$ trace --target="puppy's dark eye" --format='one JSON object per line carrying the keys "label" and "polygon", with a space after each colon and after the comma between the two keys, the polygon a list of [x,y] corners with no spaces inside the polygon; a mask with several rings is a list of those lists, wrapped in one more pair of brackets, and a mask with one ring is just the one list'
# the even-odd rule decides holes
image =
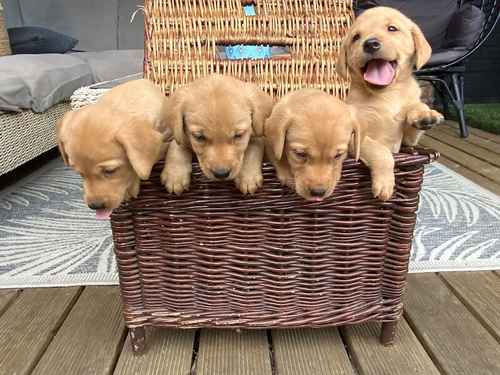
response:
{"label": "puppy's dark eye", "polygon": [[234,140],[238,140],[242,138],[243,138],[243,137],[245,133],[243,132],[239,133],[236,133],[233,138]]}
{"label": "puppy's dark eye", "polygon": [[389,27],[387,28],[389,32],[394,32],[398,31],[398,28],[392,25],[389,25],[391,26],[387,26]]}
{"label": "puppy's dark eye", "polygon": [[355,34],[352,39],[352,43],[353,43],[359,40],[360,38],[360,34],[358,33],[359,34]]}
{"label": "puppy's dark eye", "polygon": [[207,139],[206,138],[202,133],[193,133],[192,135],[194,139],[198,142],[203,142]]}
{"label": "puppy's dark eye", "polygon": [[304,150],[293,150],[294,155],[299,159],[302,160],[306,160],[308,155],[307,154]]}
{"label": "puppy's dark eye", "polygon": [[112,169],[104,169],[103,171],[103,175],[106,177],[111,177],[118,169],[119,168],[116,168]]}

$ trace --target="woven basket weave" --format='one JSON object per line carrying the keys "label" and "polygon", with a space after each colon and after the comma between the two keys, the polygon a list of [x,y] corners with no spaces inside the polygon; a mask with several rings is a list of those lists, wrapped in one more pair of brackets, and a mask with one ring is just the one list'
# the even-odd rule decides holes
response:
{"label": "woven basket weave", "polygon": [[[384,203],[373,198],[369,170],[360,163],[350,159],[345,161],[342,178],[333,196],[322,202],[308,202],[280,185],[271,166],[264,165],[264,186],[255,196],[243,197],[232,183],[208,182],[195,162],[190,191],[178,196],[168,194],[160,181],[161,162],[155,166],[150,180],[142,182],[140,197],[123,205],[113,213],[111,221],[117,259],[126,325],[130,328],[134,351],[142,351],[145,341],[144,326],[189,328],[202,327],[263,328],[314,327],[351,324],[374,320],[383,322],[381,340],[384,344],[392,343],[397,322],[402,313],[402,297],[405,288],[410,250],[423,175],[423,166],[438,157],[433,151],[420,150],[396,155],[396,191],[392,200]],[[168,94],[177,87],[212,72],[224,73],[255,82],[276,98],[301,87],[316,87],[341,97],[345,96],[349,85],[335,74],[335,62],[341,40],[352,19],[352,1],[299,0],[257,0],[255,17],[244,16],[240,0],[152,0],[145,3],[146,22],[145,75]],[[264,60],[223,60],[216,56],[217,45],[239,43],[275,43],[290,46],[290,56]]]}

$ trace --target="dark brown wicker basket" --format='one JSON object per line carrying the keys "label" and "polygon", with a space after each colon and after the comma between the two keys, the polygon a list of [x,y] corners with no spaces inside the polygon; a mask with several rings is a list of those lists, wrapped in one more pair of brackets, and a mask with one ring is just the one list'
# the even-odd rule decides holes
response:
{"label": "dark brown wicker basket", "polygon": [[419,150],[411,154],[396,154],[396,191],[392,201],[384,202],[373,199],[369,172],[363,164],[350,159],[345,162],[341,181],[332,197],[322,202],[307,202],[292,192],[281,187],[270,165],[264,166],[264,187],[255,196],[243,197],[233,184],[207,181],[195,163],[190,191],[180,196],[168,195],[160,181],[161,163],[155,166],[151,179],[142,184],[140,196],[114,212],[112,216],[112,227],[119,272],[126,325],[131,328],[134,350],[140,351],[144,344],[144,325],[186,328],[201,327],[265,328],[318,327],[351,324],[374,320],[383,322],[382,343],[392,343],[396,323],[402,313],[402,302],[412,238],[423,175],[423,166],[438,157],[435,152]]}

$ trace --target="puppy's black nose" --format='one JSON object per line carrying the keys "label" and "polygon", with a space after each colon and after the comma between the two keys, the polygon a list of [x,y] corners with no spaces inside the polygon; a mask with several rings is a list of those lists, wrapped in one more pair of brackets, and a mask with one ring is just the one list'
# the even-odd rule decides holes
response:
{"label": "puppy's black nose", "polygon": [[103,209],[105,208],[105,204],[102,202],[93,202],[89,204],[88,205],[89,208],[94,210]]}
{"label": "puppy's black nose", "polygon": [[214,169],[216,170],[212,170],[213,175],[217,178],[219,179],[223,179],[228,177],[230,175],[231,171],[230,169]]}
{"label": "puppy's black nose", "polygon": [[370,54],[374,53],[380,49],[382,45],[378,39],[374,38],[370,38],[365,41],[363,45],[363,49],[366,53],[370,53]]}
{"label": "puppy's black nose", "polygon": [[322,188],[310,188],[310,195],[313,197],[323,197],[325,195],[326,191],[326,189]]}

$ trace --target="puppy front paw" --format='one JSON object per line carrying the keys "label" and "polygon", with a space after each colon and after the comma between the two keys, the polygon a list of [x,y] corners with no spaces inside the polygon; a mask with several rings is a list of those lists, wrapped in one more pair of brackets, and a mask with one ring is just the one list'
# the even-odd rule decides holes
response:
{"label": "puppy front paw", "polygon": [[244,194],[254,194],[263,184],[263,177],[261,171],[253,173],[242,173],[237,177],[235,179],[235,184],[238,189]]}
{"label": "puppy front paw", "polygon": [[288,186],[286,187],[294,188],[294,179],[292,175],[288,169],[278,168],[276,168],[276,174],[280,182],[283,186]]}
{"label": "puppy front paw", "polygon": [[394,193],[395,181],[393,174],[392,177],[389,176],[385,178],[373,178],[372,183],[372,190],[374,197],[382,201],[386,201],[390,199]]}
{"label": "puppy front paw", "polygon": [[183,191],[189,190],[191,175],[190,171],[178,170],[173,170],[169,168],[165,168],[161,174],[161,180],[166,189],[169,193],[173,193],[179,196]]}
{"label": "puppy front paw", "polygon": [[440,113],[436,111],[431,109],[425,110],[411,110],[407,115],[407,120],[408,124],[417,129],[422,130],[428,130],[444,121],[444,116]]}

